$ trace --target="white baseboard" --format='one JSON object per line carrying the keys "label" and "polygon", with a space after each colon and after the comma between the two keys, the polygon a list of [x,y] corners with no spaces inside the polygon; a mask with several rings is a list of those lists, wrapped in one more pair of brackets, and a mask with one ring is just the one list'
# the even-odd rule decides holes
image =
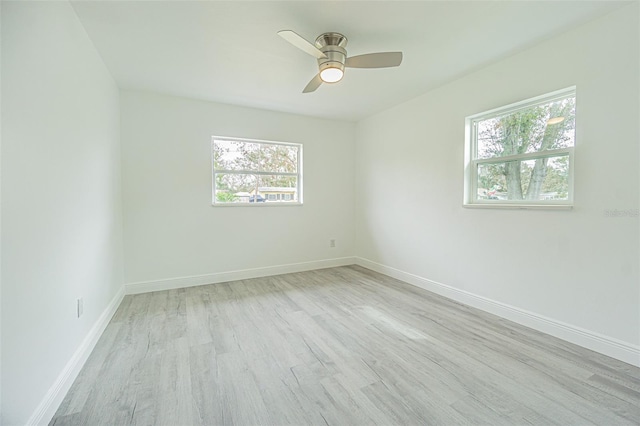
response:
{"label": "white baseboard", "polygon": [[217,283],[276,275],[342,266],[351,265],[355,263],[355,257],[344,257],[340,258],[281,265],[216,273],[200,275],[130,283],[125,285],[126,294],[136,294],[173,289],[183,288]]}
{"label": "white baseboard", "polygon": [[636,366],[640,367],[640,347],[591,331],[531,312],[450,286],[362,258],[356,257],[355,264],[397,279],[456,301],[498,316],[575,344]]}
{"label": "white baseboard", "polygon": [[66,365],[43,399],[29,419],[26,424],[30,426],[33,425],[47,425],[53,417],[98,341],[120,304],[125,294],[122,286],[118,292],[103,312]]}

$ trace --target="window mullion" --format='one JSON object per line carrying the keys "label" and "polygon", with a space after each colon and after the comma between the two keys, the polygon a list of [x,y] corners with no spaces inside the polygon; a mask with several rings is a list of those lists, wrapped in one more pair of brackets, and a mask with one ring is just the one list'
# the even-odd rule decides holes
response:
{"label": "window mullion", "polygon": [[574,149],[572,148],[564,148],[562,149],[550,150],[534,152],[531,153],[519,154],[501,157],[494,157],[483,159],[478,159],[472,160],[478,164],[491,164],[500,163],[523,160],[528,160],[553,157],[566,156]]}

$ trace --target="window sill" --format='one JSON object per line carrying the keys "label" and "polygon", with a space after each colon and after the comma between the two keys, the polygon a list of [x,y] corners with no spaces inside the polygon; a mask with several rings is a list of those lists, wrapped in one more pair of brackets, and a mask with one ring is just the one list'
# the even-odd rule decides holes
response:
{"label": "window sill", "polygon": [[501,203],[466,203],[462,205],[465,208],[494,209],[521,209],[544,210],[569,210],[573,209],[573,204],[525,204],[515,203],[511,204]]}

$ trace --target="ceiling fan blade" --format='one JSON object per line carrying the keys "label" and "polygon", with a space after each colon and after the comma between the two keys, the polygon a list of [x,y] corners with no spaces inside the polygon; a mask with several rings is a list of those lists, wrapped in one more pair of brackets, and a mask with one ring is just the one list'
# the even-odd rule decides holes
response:
{"label": "ceiling fan blade", "polygon": [[402,62],[403,56],[402,52],[382,52],[378,53],[365,54],[346,58],[345,67],[356,68],[382,68],[399,66]]}
{"label": "ceiling fan blade", "polygon": [[320,79],[320,74],[318,74],[307,84],[308,85],[304,88],[303,93],[309,93],[315,91],[323,82],[321,78]]}
{"label": "ceiling fan blade", "polygon": [[323,52],[318,49],[312,44],[302,37],[293,31],[289,30],[283,30],[278,32],[278,36],[279,35],[294,46],[307,53],[319,59],[327,57]]}

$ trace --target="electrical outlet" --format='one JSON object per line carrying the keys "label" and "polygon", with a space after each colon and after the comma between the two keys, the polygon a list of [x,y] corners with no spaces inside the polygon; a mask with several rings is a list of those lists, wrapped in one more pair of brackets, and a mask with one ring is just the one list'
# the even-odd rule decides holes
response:
{"label": "electrical outlet", "polygon": [[329,246],[333,248],[336,247],[336,240],[334,239],[330,239],[329,242]]}
{"label": "electrical outlet", "polygon": [[77,318],[80,318],[83,314],[83,298],[78,298],[77,301]]}

